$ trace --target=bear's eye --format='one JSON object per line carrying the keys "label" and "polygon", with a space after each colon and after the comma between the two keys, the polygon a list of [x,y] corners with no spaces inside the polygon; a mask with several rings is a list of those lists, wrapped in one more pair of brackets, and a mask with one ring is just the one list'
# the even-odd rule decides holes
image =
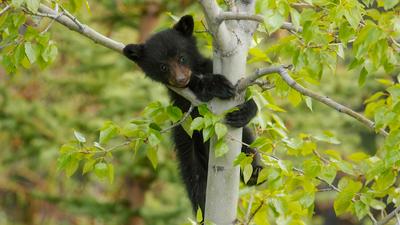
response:
{"label": "bear's eye", "polygon": [[162,72],[166,72],[168,68],[166,64],[162,64],[160,65],[160,69]]}
{"label": "bear's eye", "polygon": [[182,65],[184,62],[185,64],[186,60],[184,56],[180,56],[179,61]]}

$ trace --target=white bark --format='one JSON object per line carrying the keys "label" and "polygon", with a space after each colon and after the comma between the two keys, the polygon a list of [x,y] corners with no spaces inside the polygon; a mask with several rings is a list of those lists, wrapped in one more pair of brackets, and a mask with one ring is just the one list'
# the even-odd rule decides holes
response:
{"label": "white bark", "polygon": [[[226,140],[230,151],[222,157],[216,158],[214,154],[214,148],[215,138],[211,141],[208,171],[206,199],[205,214],[205,221],[209,221],[219,225],[230,225],[235,223],[237,212],[237,205],[239,197],[240,167],[233,165],[233,160],[240,154],[241,148],[241,143],[230,140],[232,139],[241,140],[242,136],[242,129],[232,129],[228,130],[228,135],[233,138]],[[214,66],[214,73],[218,73],[224,75],[233,83],[235,83],[246,74],[246,62],[247,54],[251,41],[252,35],[256,27],[256,22],[233,20],[231,16],[228,21],[221,21],[223,12],[214,0],[200,0],[207,18],[208,25],[214,39],[214,56],[213,60]],[[213,100],[209,103],[210,109],[215,113],[220,113],[235,106],[244,100],[240,98],[229,101]],[[244,13],[248,15],[252,14],[254,10],[254,5],[253,1],[236,1],[235,6],[230,8],[237,11],[232,13]]]}

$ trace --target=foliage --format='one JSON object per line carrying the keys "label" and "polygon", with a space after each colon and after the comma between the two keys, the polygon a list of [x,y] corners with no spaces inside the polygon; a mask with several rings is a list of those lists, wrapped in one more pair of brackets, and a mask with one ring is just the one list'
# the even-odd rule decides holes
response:
{"label": "foliage", "polygon": [[[339,117],[293,89],[275,73],[263,79],[275,85],[270,91],[256,85],[249,87],[247,94],[255,99],[260,111],[251,124],[257,134],[257,138],[250,146],[260,151],[265,167],[260,171],[256,187],[243,187],[238,218],[242,224],[311,224],[322,192],[329,191],[334,198],[333,207],[337,217],[351,215],[362,221],[367,217],[374,222],[380,218],[376,211],[385,216],[388,205],[398,207],[400,199],[397,175],[399,171],[400,155],[400,87],[399,83],[400,49],[400,5],[398,0],[340,0],[257,0],[255,11],[266,19],[256,33],[248,62],[251,67],[256,67],[274,64],[294,65],[289,74],[302,86],[314,88],[319,84],[321,92],[343,97],[341,101],[355,107],[375,122],[375,130],[384,129],[390,134],[375,146],[363,146],[364,139],[358,142],[350,140],[366,134],[373,139],[378,139],[372,132],[360,127],[353,128],[357,122]],[[166,136],[173,125],[180,124],[190,135],[194,131],[201,131],[206,140],[216,137],[216,156],[222,156],[229,150],[226,144],[228,128],[222,122],[223,115],[213,115],[204,104],[199,107],[200,117],[193,119],[183,113],[177,108],[160,101],[151,103],[133,119],[127,116],[116,122],[106,110],[101,123],[99,133],[96,137],[87,137],[79,128],[89,132],[95,130],[87,117],[75,126],[75,132],[69,132],[75,139],[61,146],[57,166],[70,177],[80,168],[83,174],[91,172],[100,179],[108,179],[113,186],[116,179],[118,153],[145,157],[154,169],[160,173],[161,152],[169,146]],[[51,65],[60,54],[55,41],[50,36],[52,22],[44,20],[37,12],[40,0],[10,1],[13,10],[7,11],[0,17],[1,43],[1,59],[3,67],[10,76],[26,69],[35,70],[37,64],[41,70]],[[253,157],[241,153],[233,163],[242,168],[244,181],[248,181],[253,171],[251,164]],[[19,108],[12,110],[15,105],[5,107],[4,113],[20,119],[29,117],[31,104],[23,102]],[[210,46],[210,36],[203,32],[204,26],[197,17],[196,26],[201,44]],[[59,3],[71,11],[77,11],[88,2],[73,0]],[[351,87],[347,90],[336,91],[334,82],[344,80],[342,86]],[[282,30],[285,21],[291,21],[293,28]],[[19,132],[21,127],[6,125],[6,130],[14,129]],[[30,111],[40,110],[46,106],[39,104]],[[46,129],[46,134],[51,134],[58,126]],[[349,133],[340,135],[334,128]],[[112,107],[115,99],[111,98],[107,101]],[[9,95],[5,85],[3,89],[4,96]],[[201,213],[197,213],[197,221],[202,219]],[[143,1],[127,1],[132,4]],[[83,88],[92,88],[84,83]],[[66,49],[66,53],[77,54]],[[334,75],[341,72],[347,75]],[[104,1],[106,7],[111,3]],[[15,118],[8,123],[15,123]]]}

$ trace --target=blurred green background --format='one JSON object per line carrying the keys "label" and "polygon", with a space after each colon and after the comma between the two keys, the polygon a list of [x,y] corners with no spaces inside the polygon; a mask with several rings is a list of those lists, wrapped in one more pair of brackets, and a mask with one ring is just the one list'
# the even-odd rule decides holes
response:
{"label": "blurred green background", "polygon": [[[170,225],[186,223],[188,217],[192,217],[191,208],[179,176],[172,143],[165,143],[160,155],[158,168],[154,170],[145,155],[133,155],[129,152],[119,152],[116,156],[115,168],[116,172],[114,183],[102,182],[92,176],[76,174],[70,179],[56,170],[58,148],[72,138],[74,129],[85,134],[93,141],[96,135],[93,131],[98,130],[104,122],[110,120],[122,125],[141,112],[146,105],[154,100],[168,102],[165,88],[147,79],[137,67],[122,56],[95,44],[55,23],[51,29],[52,38],[57,42],[59,53],[56,62],[45,70],[32,68],[11,76],[0,68],[0,225],[70,224],[83,225],[89,224]],[[199,19],[201,10],[196,1],[186,0],[173,1],[119,0],[100,0],[91,3],[91,14],[83,8],[78,18],[100,32],[123,43],[142,42],[154,31],[171,25],[175,22],[166,12],[179,16],[190,13]],[[288,128],[293,131],[292,136],[302,132],[316,134],[326,130],[333,132],[343,144],[335,147],[345,152],[362,151],[372,154],[376,151],[377,141],[375,135],[345,116],[317,103],[312,113],[304,104],[292,109],[284,98],[277,102],[289,112],[281,114]],[[336,75],[324,76],[320,86],[313,88],[359,111],[363,109],[363,102],[367,94],[383,88],[378,85],[367,84],[360,89],[357,83],[358,75],[350,74],[339,67]],[[331,207],[332,202],[327,202],[326,198],[322,198],[320,210]],[[320,218],[314,224],[323,224],[324,219]],[[268,40],[279,38],[279,33],[273,36]],[[340,224],[354,224],[350,220]],[[199,39],[204,35],[199,31]]]}

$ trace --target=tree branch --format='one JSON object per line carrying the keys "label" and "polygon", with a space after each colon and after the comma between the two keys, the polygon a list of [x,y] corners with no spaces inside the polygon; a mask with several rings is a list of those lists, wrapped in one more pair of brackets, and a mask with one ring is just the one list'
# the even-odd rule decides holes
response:
{"label": "tree branch", "polygon": [[7,6],[0,11],[0,16],[9,10],[11,6],[9,5],[5,5]]}
{"label": "tree branch", "polygon": [[265,21],[264,20],[263,16],[259,15],[254,15],[243,13],[225,12],[223,12],[218,15],[216,19],[218,23],[222,23],[225,20],[249,20],[256,21],[261,23]]}
{"label": "tree branch", "polygon": [[104,46],[117,52],[121,54],[123,49],[125,45],[119,42],[113,40],[99,33],[86,25],[79,22],[76,18],[72,16],[66,11],[66,15],[61,15],[56,11],[42,4],[41,4],[38,10],[39,12],[38,16],[46,17],[51,18],[70,29],[83,35],[94,41],[94,42]]}
{"label": "tree branch", "polygon": [[[286,68],[282,66],[277,67],[271,67],[259,69],[253,74],[246,78],[239,81],[237,85],[239,90],[243,90],[250,84],[255,80],[263,76],[274,73],[278,73],[285,82],[292,88],[304,95],[312,98],[340,112],[348,115],[354,118],[366,126],[371,129],[375,129],[375,125],[373,121],[370,120],[364,116],[341,104],[329,98],[330,97],[320,95],[310,90],[305,88],[295,81],[291,77],[288,73]],[[388,134],[383,128],[378,131],[384,136],[388,136]]]}
{"label": "tree branch", "polygon": [[190,115],[194,108],[194,105],[192,104],[191,103],[190,107],[186,113],[182,116],[181,120],[162,130],[161,133],[164,133],[171,130],[172,129],[184,123],[185,121]]}
{"label": "tree branch", "polygon": [[204,12],[211,35],[212,34],[214,42],[217,48],[223,50],[223,52],[228,52],[232,51],[232,45],[236,49],[236,44],[238,41],[236,36],[231,33],[228,29],[225,23],[220,23],[218,19],[219,15],[223,12],[216,1],[217,0],[199,0]]}
{"label": "tree branch", "polygon": [[281,27],[283,29],[285,29],[291,32],[302,32],[303,30],[303,28],[302,27],[296,28],[292,23],[288,22],[284,22]]}
{"label": "tree branch", "polygon": [[191,90],[187,88],[179,88],[173,87],[168,85],[167,87],[173,91],[180,95],[189,101],[190,101],[192,105],[197,106],[203,103],[198,99],[197,98]]}
{"label": "tree branch", "polygon": [[[55,21],[76,32],[92,40],[96,43],[115,51],[121,54],[122,50],[125,46],[122,42],[118,42],[103,35],[94,30],[88,26],[82,23],[75,17],[69,13],[69,12],[62,8],[63,11],[61,13],[46,6],[41,4],[39,8],[38,13],[35,13],[25,10],[27,13],[32,14],[38,16],[50,18]],[[176,88],[168,85],[168,88],[190,101],[192,105],[196,106],[202,103],[189,89],[185,88]]]}
{"label": "tree branch", "polygon": [[388,223],[392,218],[396,217],[397,213],[399,213],[400,211],[400,206],[398,207],[394,210],[381,220],[376,223],[375,225],[384,225]]}

